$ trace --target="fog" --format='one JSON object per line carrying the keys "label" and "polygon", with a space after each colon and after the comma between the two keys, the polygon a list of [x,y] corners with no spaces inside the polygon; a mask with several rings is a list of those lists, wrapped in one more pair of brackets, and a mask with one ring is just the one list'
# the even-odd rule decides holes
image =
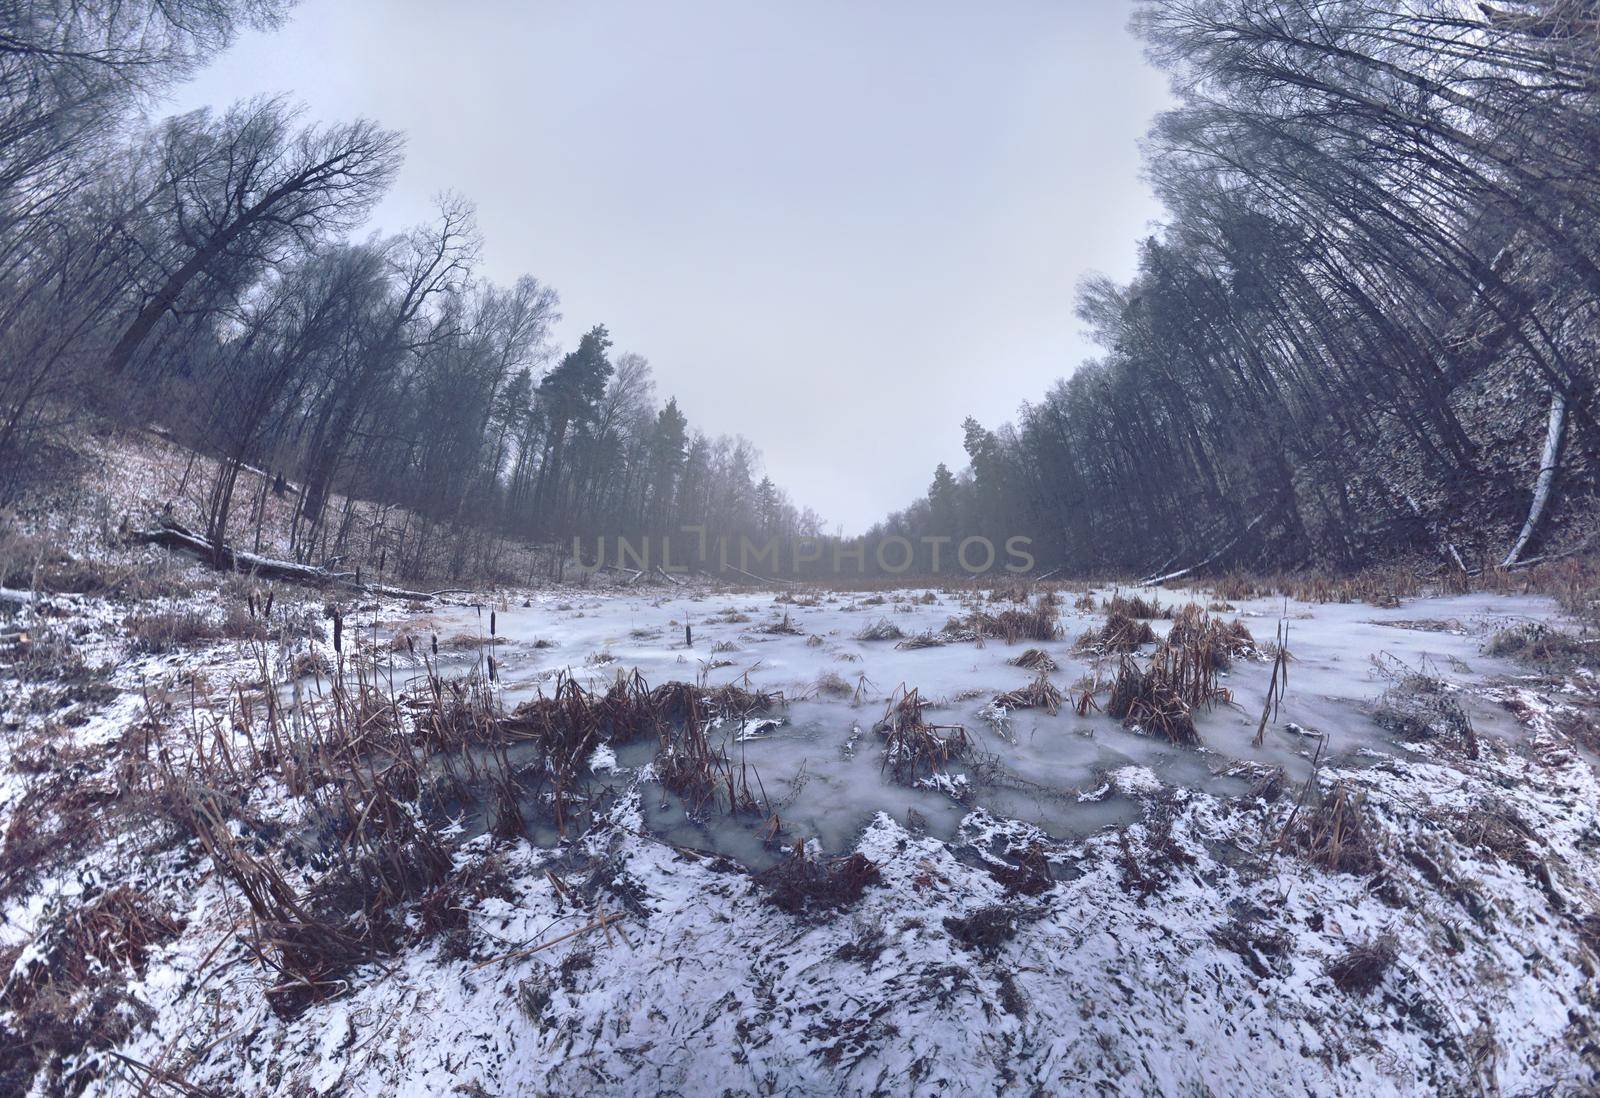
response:
{"label": "fog", "polygon": [[178,111],[263,93],[285,93],[325,120],[365,115],[406,133],[408,161],[375,217],[375,227],[393,231],[428,218],[433,195],[451,189],[475,202],[485,244],[481,272],[499,282],[530,272],[560,291],[564,349],[593,324],[608,324],[619,348],[649,357],[661,399],[674,395],[697,428],[750,436],[777,484],[853,533],[926,491],[935,463],[964,464],[959,424],[969,414],[994,427],[1090,353],[1071,310],[1074,285],[1090,271],[1130,277],[1137,241],[1159,209],[1140,177],[1137,140],[1166,98],[1164,78],[1145,64],[1121,3],[910,4],[436,4],[305,0],[278,32],[250,32],[163,105]]}

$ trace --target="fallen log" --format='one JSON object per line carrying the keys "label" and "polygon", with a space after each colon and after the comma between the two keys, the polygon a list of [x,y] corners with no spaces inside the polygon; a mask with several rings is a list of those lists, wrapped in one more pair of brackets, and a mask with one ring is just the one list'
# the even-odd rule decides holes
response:
{"label": "fallen log", "polygon": [[202,562],[223,569],[247,573],[256,577],[318,587],[334,586],[389,597],[426,601],[461,589],[427,592],[361,582],[358,573],[332,571],[322,567],[275,559],[225,545],[218,547],[172,520],[164,520],[156,530],[129,531],[124,538],[131,543],[156,545],[193,556]]}
{"label": "fallen log", "polygon": [[1270,507],[1252,519],[1234,537],[1203,560],[1195,564],[1162,575],[1150,576],[1140,580],[1138,586],[1146,587],[1159,585],[1168,581],[1184,577],[1205,567],[1217,560],[1241,541],[1248,533],[1265,519],[1270,512]]}
{"label": "fallen log", "polygon": [[1500,566],[1507,569],[1514,567],[1535,533],[1546,509],[1558,469],[1567,405],[1564,395],[1558,390],[1553,392],[1547,426],[1547,434],[1528,516],[1514,544]]}

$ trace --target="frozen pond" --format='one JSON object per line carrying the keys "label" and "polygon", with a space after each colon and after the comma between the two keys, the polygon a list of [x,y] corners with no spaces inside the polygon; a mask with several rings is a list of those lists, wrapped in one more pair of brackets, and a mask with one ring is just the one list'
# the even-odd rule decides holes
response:
{"label": "frozen pond", "polygon": [[[1320,742],[1326,759],[1352,763],[1410,750],[1372,720],[1371,705],[1400,672],[1425,669],[1466,688],[1516,673],[1514,665],[1483,654],[1486,637],[1512,623],[1560,618],[1553,601],[1539,597],[1478,594],[1409,600],[1397,608],[1262,599],[1238,601],[1213,616],[1242,620],[1262,645],[1274,639],[1280,619],[1287,619],[1291,655],[1287,696],[1261,748],[1252,745],[1272,670],[1269,660],[1238,660],[1223,680],[1234,702],[1195,715],[1203,747],[1182,747],[1131,730],[1095,711],[1081,718],[1070,707],[1070,689],[1086,676],[1115,674],[1117,656],[1098,660],[1073,651],[1076,636],[1104,623],[1102,588],[1092,609],[1074,608],[1072,592],[1062,594],[1060,641],[960,642],[913,650],[857,637],[865,627],[887,618],[906,636],[938,630],[978,605],[995,612],[1011,604],[979,601],[975,593],[912,590],[878,593],[796,592],[797,606],[775,592],[725,593],[677,592],[585,597],[569,592],[541,596],[527,606],[495,606],[494,652],[506,709],[533,695],[563,671],[595,690],[636,669],[652,686],[677,680],[747,685],[789,699],[772,714],[782,722],[753,736],[731,723],[713,734],[736,762],[750,763],[788,835],[814,837],[828,850],[845,849],[873,812],[886,811],[903,821],[920,816],[931,833],[948,835],[974,806],[1034,824],[1061,838],[1137,818],[1140,806],[1124,792],[1153,775],[1166,783],[1227,796],[1250,787],[1237,762],[1283,767],[1298,781]],[[930,702],[929,721],[961,725],[978,741],[978,760],[951,769],[965,788],[909,788],[883,772],[884,743],[873,731],[893,690],[916,687]],[[490,608],[453,607],[404,624],[422,642],[438,635],[446,673],[463,673],[490,652]],[[1059,666],[1050,678],[1069,698],[1060,710],[1016,709],[997,727],[989,707],[996,694],[1029,685],[1035,673],[1007,662],[1029,647],[1044,648]],[[754,857],[759,846],[745,823],[738,838],[715,824],[689,820],[669,798],[650,804],[651,823],[676,841]],[[1515,719],[1465,690],[1458,697],[1480,736],[1518,737]],[[638,747],[623,751],[607,781],[622,789],[653,754]],[[1212,601],[1208,592],[1155,591],[1163,606]],[[790,632],[767,632],[787,614]],[[1169,620],[1150,621],[1158,636],[1170,628]]]}

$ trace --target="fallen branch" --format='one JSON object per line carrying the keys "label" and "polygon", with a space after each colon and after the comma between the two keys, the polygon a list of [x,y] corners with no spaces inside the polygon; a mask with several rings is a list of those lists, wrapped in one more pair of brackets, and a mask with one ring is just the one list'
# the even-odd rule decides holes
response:
{"label": "fallen branch", "polygon": [[1564,550],[1522,559],[1504,570],[1515,571],[1582,554],[1589,551],[1593,543],[1594,538],[1589,538],[1576,545]]}
{"label": "fallen branch", "polygon": [[572,931],[529,947],[495,957],[474,966],[470,971],[478,971],[489,966],[514,960],[519,960],[563,942],[598,929],[605,930],[609,941],[611,924],[621,921],[621,917],[600,910],[592,918],[590,922]]}
{"label": "fallen branch", "polygon": [[774,583],[781,583],[792,586],[798,581],[786,580],[778,577],[764,578],[753,574],[743,569],[724,563],[722,567],[725,570],[734,572],[762,585]]}

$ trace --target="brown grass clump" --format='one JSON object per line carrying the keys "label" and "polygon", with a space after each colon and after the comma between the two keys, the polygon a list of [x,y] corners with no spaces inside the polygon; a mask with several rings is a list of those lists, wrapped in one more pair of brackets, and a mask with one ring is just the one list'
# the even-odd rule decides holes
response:
{"label": "brown grass clump", "polygon": [[855,689],[841,676],[837,673],[832,671],[825,671],[816,678],[811,685],[812,694],[834,697],[851,697]]}
{"label": "brown grass clump", "polygon": [[664,787],[682,797],[692,815],[716,809],[737,813],[758,810],[759,800],[751,786],[752,772],[742,764],[736,766],[724,750],[711,746],[706,731],[719,721],[740,719],[769,709],[782,700],[782,695],[749,690],[733,684],[712,688],[684,682],[668,682],[652,689],[636,671],[630,676],[619,676],[603,694],[592,693],[567,676],[559,677],[552,697],[541,693],[498,723],[494,734],[506,740],[537,744],[544,751],[537,765],[522,769],[532,789],[548,805],[555,825],[564,830],[571,816],[568,805],[578,794],[590,755],[599,743],[626,744],[653,736],[659,741],[655,772]]}
{"label": "brown grass clump", "polygon": [[882,878],[878,866],[859,852],[844,857],[824,860],[809,858],[798,841],[792,855],[756,875],[755,883],[765,891],[767,901],[794,916],[817,916],[846,910],[857,902],[868,886],[879,883]]}
{"label": "brown grass clump", "polygon": [[1157,648],[1147,665],[1142,667],[1133,659],[1124,655],[1113,683],[1105,711],[1128,726],[1159,733],[1174,743],[1195,746],[1201,742],[1193,721],[1193,711],[1231,700],[1231,693],[1219,684],[1219,675],[1228,666],[1239,636],[1210,618],[1196,607],[1175,623],[1174,633]]}
{"label": "brown grass clump", "polygon": [[1022,640],[1049,641],[1061,638],[1061,628],[1058,621],[1059,610],[1058,603],[1054,599],[1042,598],[1035,605],[1020,607],[1009,607],[996,613],[974,608],[965,618],[951,618],[944,629],[946,633],[957,635],[971,634],[977,637],[1002,639],[1010,645]]}
{"label": "brown grass clump", "polygon": [[1087,631],[1079,637],[1075,645],[1078,651],[1097,654],[1130,653],[1137,651],[1145,644],[1154,642],[1157,638],[1148,623],[1119,612],[1113,611],[1100,629]]}
{"label": "brown grass clump", "polygon": [[903,640],[896,644],[896,649],[907,650],[918,650],[927,648],[944,646],[950,642],[944,634],[930,631],[914,635]]}
{"label": "brown grass clump", "polygon": [[1368,875],[1380,871],[1382,863],[1372,831],[1367,822],[1364,809],[1365,795],[1340,781],[1325,791],[1317,789],[1314,804],[1297,806],[1287,822],[1280,841],[1296,851],[1308,862],[1329,872]]}
{"label": "brown grass clump", "polygon": [[1230,602],[1274,596],[1285,596],[1302,601],[1317,603],[1338,603],[1365,602],[1382,607],[1398,606],[1402,599],[1416,596],[1423,592],[1423,583],[1415,571],[1404,566],[1368,569],[1358,573],[1342,575],[1319,572],[1306,572],[1266,577],[1225,576],[1198,584],[1220,600]]}
{"label": "brown grass clump", "polygon": [[1021,852],[1016,865],[1009,862],[986,862],[985,867],[991,876],[1004,887],[1008,895],[1037,896],[1049,890],[1054,884],[1048,853],[1042,845],[1033,844]]}
{"label": "brown grass clump", "polygon": [[1237,954],[1255,976],[1264,979],[1273,974],[1273,965],[1291,951],[1291,940],[1285,932],[1270,929],[1262,920],[1236,913],[1228,922],[1212,931],[1211,938],[1216,944]]}
{"label": "brown grass clump", "polygon": [[713,748],[707,735],[708,726],[719,719],[739,719],[772,706],[775,696],[744,689],[733,684],[702,692],[684,683],[669,683],[648,693],[643,719],[656,725],[660,744],[654,765],[659,782],[667,789],[681,797],[693,817],[719,809],[731,814],[760,813],[761,801],[750,779],[760,780],[744,762],[736,765],[723,748]]}
{"label": "brown grass clump", "polygon": [[1209,587],[1218,600],[1232,602],[1251,599],[1271,592],[1258,586],[1254,581],[1238,575],[1231,575],[1221,577],[1210,583]]}
{"label": "brown grass clump", "polygon": [[[1168,637],[1157,648],[1144,667],[1125,654],[1112,685],[1105,712],[1129,726],[1160,733],[1174,743],[1193,746],[1201,743],[1193,721],[1193,711],[1233,700],[1230,692],[1218,680],[1238,653],[1254,651],[1253,640],[1243,626],[1223,624],[1192,604],[1179,615]],[[1148,624],[1113,615],[1095,643],[1110,646],[1136,628],[1135,637],[1150,633]],[[1081,716],[1092,703],[1092,690],[1079,698],[1078,709]]]}
{"label": "brown grass clump", "polygon": [[1033,708],[1042,708],[1052,715],[1057,713],[1062,702],[1062,692],[1047,679],[1046,674],[1042,674],[1026,687],[999,694],[994,699],[994,703],[1009,710]]}
{"label": "brown grass clump", "polygon": [[856,636],[857,640],[867,641],[901,640],[904,636],[903,631],[894,623],[885,618],[881,618],[865,627]]}
{"label": "brown grass clump", "polygon": [[146,899],[125,885],[107,891],[75,910],[46,931],[41,942],[35,943],[34,958],[23,968],[14,968],[5,976],[0,1006],[21,1011],[46,992],[68,995],[87,986],[100,975],[125,970],[138,974],[144,970],[149,949],[174,938],[182,931],[182,922],[153,910]]}
{"label": "brown grass clump", "polygon": [[1030,648],[1007,662],[1012,665],[1040,672],[1051,672],[1059,670],[1059,666],[1048,653],[1041,649],[1035,648]]}
{"label": "brown grass clump", "polygon": [[1156,810],[1143,825],[1143,859],[1139,857],[1130,838],[1128,827],[1118,833],[1120,883],[1125,891],[1138,897],[1141,902],[1167,887],[1182,871],[1195,864],[1196,858],[1173,835],[1174,814],[1170,807]]}
{"label": "brown grass clump", "polygon": [[1118,591],[1102,604],[1110,616],[1121,615],[1131,618],[1143,619],[1172,618],[1174,612],[1169,608],[1162,608],[1154,597],[1148,599],[1138,595],[1124,595]]}
{"label": "brown grass clump", "polygon": [[1253,636],[1241,621],[1225,622],[1212,616],[1196,604],[1191,603],[1178,612],[1164,644],[1168,646],[1193,648],[1196,660],[1222,671],[1229,670],[1235,660],[1253,658],[1259,654]]}
{"label": "brown grass clump", "polygon": [[261,640],[269,636],[265,623],[231,605],[229,611],[219,620],[193,610],[160,610],[141,612],[133,615],[124,622],[136,650],[151,654],[161,654],[229,639]]}
{"label": "brown grass clump", "polygon": [[1172,681],[1162,665],[1153,662],[1149,667],[1142,667],[1133,659],[1124,656],[1113,682],[1105,710],[1108,715],[1123,722],[1124,726],[1162,735],[1172,743],[1197,747],[1201,741],[1193,721],[1191,705],[1180,692],[1185,684]]}
{"label": "brown grass clump", "polygon": [[786,610],[781,618],[758,627],[759,632],[770,635],[782,635],[805,636],[804,631],[791,618],[790,614]]}
{"label": "brown grass clump", "polygon": [[797,595],[791,592],[783,592],[774,598],[774,604],[787,604],[802,607],[815,607],[821,605],[821,598],[815,593]]}
{"label": "brown grass clump", "polygon": [[1366,995],[1381,984],[1385,975],[1397,960],[1397,943],[1394,934],[1384,934],[1355,944],[1345,953],[1328,964],[1327,973],[1340,990],[1353,995]]}
{"label": "brown grass clump", "polygon": [[1231,692],[1220,684],[1220,675],[1231,665],[1226,630],[1198,628],[1175,638],[1169,637],[1152,654],[1150,667],[1164,689],[1174,694],[1193,710],[1231,702]]}
{"label": "brown grass clump", "polygon": [[915,688],[908,690],[902,685],[892,694],[884,715],[874,729],[887,740],[883,767],[904,784],[914,784],[919,775],[941,773],[952,759],[964,758],[971,751],[971,742],[964,728],[958,725],[945,726],[931,725],[922,718],[927,704]]}
{"label": "brown grass clump", "polygon": [[92,1068],[72,1064],[86,1052],[111,1047],[124,1040],[137,1024],[148,1021],[149,1008],[126,992],[126,977],[143,975],[149,950],[178,936],[183,924],[153,909],[145,898],[124,885],[100,894],[47,927],[26,955],[22,947],[0,951],[0,1008],[11,1017],[0,1025],[0,1091],[7,1093],[79,1093],[92,1079]]}

